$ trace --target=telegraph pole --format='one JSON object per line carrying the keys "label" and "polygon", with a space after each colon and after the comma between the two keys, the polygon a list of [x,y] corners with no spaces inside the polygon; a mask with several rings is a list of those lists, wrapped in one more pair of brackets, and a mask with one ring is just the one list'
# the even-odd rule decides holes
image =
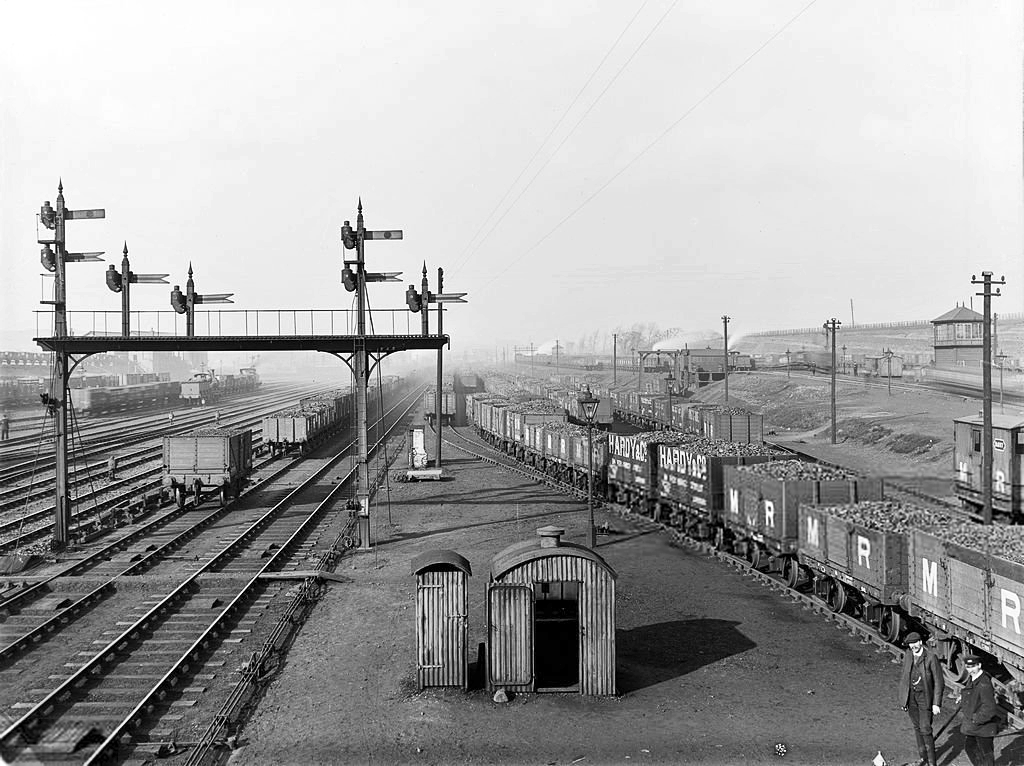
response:
{"label": "telegraph pole", "polygon": [[[54,338],[68,337],[66,309],[66,264],[70,262],[90,262],[101,261],[102,252],[70,253],[66,250],[65,221],[70,220],[105,218],[105,209],[71,210],[66,208],[61,179],[59,183],[55,209],[46,200],[40,210],[40,221],[45,228],[54,232],[52,239],[39,239],[38,243],[42,245],[41,264],[55,275],[54,300],[41,302],[54,306]],[[65,351],[59,350],[55,353],[53,377],[49,394],[45,396],[45,403],[55,420],[56,462],[55,518],[52,548],[64,549],[69,541],[71,502],[68,474],[68,434],[70,355]]]}
{"label": "telegraph pole", "polygon": [[972,285],[983,285],[983,291],[975,294],[983,297],[983,357],[982,361],[983,383],[983,430],[982,453],[982,487],[983,501],[982,524],[992,524],[992,469],[993,465],[992,410],[992,386],[991,373],[992,351],[991,298],[1000,296],[1000,290],[997,286],[993,292],[993,285],[1006,285],[1005,277],[1000,277],[999,281],[993,281],[993,271],[983,271],[981,280],[972,274]]}
{"label": "telegraph pole", "polygon": [[617,334],[613,334],[613,385],[617,385]]}
{"label": "telegraph pole", "polygon": [[834,446],[837,442],[837,421],[836,398],[836,330],[841,323],[837,318],[832,318],[824,323],[825,330],[831,333],[831,442]]}
{"label": "telegraph pole", "polygon": [[724,345],[723,343],[724,363],[723,367],[724,373],[724,400],[727,405],[729,398],[728,383],[729,363],[728,340],[728,324],[730,320],[730,316],[722,315],[723,325]]}

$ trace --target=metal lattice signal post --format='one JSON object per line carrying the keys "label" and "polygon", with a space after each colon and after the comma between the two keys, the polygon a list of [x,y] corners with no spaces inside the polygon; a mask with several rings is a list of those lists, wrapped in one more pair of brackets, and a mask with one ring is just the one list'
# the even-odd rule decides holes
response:
{"label": "metal lattice signal post", "polygon": [[[54,232],[52,239],[37,239],[42,246],[41,264],[55,275],[54,300],[41,302],[54,307],[54,337],[60,338],[68,336],[66,312],[66,283],[65,264],[75,262],[92,262],[101,261],[102,252],[70,253],[66,251],[65,221],[105,218],[105,209],[71,210],[66,208],[61,180],[59,183],[55,209],[47,200],[41,207],[39,217],[44,228]],[[44,402],[55,419],[56,465],[56,493],[53,547],[59,549],[66,547],[69,541],[71,501],[68,479],[68,438],[69,378],[72,370],[70,354],[62,350],[55,353],[53,377],[49,393],[45,395]]]}
{"label": "metal lattice signal post", "polygon": [[837,443],[837,421],[836,398],[836,332],[842,322],[835,318],[831,318],[825,322],[823,326],[827,333],[831,333],[831,442],[833,445]]}
{"label": "metal lattice signal post", "polygon": [[[365,229],[361,198],[359,198],[357,209],[357,224],[354,230],[346,219],[341,230],[341,237],[345,250],[356,250],[356,260],[344,260],[342,280],[347,290],[356,292],[357,301],[357,339],[353,359],[352,369],[355,380],[358,454],[356,498],[361,551],[370,549],[368,444],[367,427],[367,388],[369,377],[369,367],[366,346],[366,282],[398,282],[401,272],[367,273],[365,269],[365,255],[364,244],[366,240],[403,240],[403,230],[380,230],[374,231]],[[357,267],[354,274],[351,269],[351,265]]]}
{"label": "metal lattice signal post", "polygon": [[166,278],[169,274],[136,274],[130,270],[127,245],[125,241],[120,272],[116,271],[115,266],[111,263],[106,274],[106,283],[109,289],[115,292],[120,292],[122,297],[122,310],[121,335],[127,338],[130,334],[130,285],[134,283],[143,284],[168,284]]}
{"label": "metal lattice signal post", "polygon": [[578,400],[581,409],[587,421],[588,429],[588,477],[587,484],[589,527],[589,548],[596,549],[596,532],[594,520],[593,499],[593,425],[600,399],[594,397],[588,387],[585,391],[585,395]]}
{"label": "metal lattice signal post", "polygon": [[983,523],[988,524],[992,523],[992,474],[993,462],[992,411],[992,388],[991,373],[992,353],[991,298],[1001,296],[999,287],[992,289],[994,285],[1006,285],[1005,277],[1000,277],[999,282],[993,281],[993,271],[983,271],[981,281],[972,274],[972,284],[983,284],[983,291],[975,294],[983,297],[983,357],[982,361],[983,383],[983,430],[982,469]]}

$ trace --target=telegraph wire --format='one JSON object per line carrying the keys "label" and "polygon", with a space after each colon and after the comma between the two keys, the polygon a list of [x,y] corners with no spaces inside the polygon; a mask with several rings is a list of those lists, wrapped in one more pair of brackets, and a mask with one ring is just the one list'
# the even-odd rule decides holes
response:
{"label": "telegraph wire", "polygon": [[[499,201],[481,224],[469,241],[460,255],[461,259],[457,265],[453,267],[453,271],[459,269],[472,254],[473,244],[483,229],[505,201],[509,195],[568,115],[626,33],[646,6],[650,0],[644,0],[637,11],[622,30],[593,71],[533,154],[507,189]],[[484,238],[490,234],[490,230]],[[477,246],[483,243],[483,239]]]}
{"label": "telegraph wire", "polygon": [[556,148],[543,163],[501,216],[491,227],[475,248],[479,248],[495,229],[504,219],[547,166],[577,129],[643,47],[653,34],[660,26],[677,4],[678,0],[674,0],[669,7],[639,44],[572,128],[563,138]]}
{"label": "telegraph wire", "polygon": [[520,261],[536,249],[599,195],[651,149],[660,142],[672,131],[721,88],[762,51],[810,9],[818,0],[811,0],[805,6],[713,87],[692,105],[677,119],[643,149],[552,228],[519,255],[508,262],[504,269],[494,273],[489,280],[478,288],[476,294],[485,289]]}

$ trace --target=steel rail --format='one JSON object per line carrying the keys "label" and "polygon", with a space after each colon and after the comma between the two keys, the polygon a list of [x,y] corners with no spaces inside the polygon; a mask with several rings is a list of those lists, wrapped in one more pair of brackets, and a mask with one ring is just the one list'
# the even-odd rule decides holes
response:
{"label": "steel rail", "polygon": [[[245,531],[181,583],[170,593],[81,667],[69,678],[0,734],[0,743],[15,739],[29,743],[43,716],[51,715],[61,702],[73,707],[74,702],[66,702],[75,696],[75,690],[87,685],[94,673],[107,663],[124,658],[120,656],[127,649],[137,649],[141,644],[141,635],[154,628],[155,624],[177,602],[186,597],[201,575],[213,569],[250,539],[253,528],[262,528],[286,509],[290,500],[314,483],[338,462],[347,457],[355,442],[351,442],[339,453],[328,460]],[[219,624],[240,604],[240,600],[258,579],[254,577],[221,613],[202,635],[146,697],[117,728],[118,732],[131,725],[166,679],[171,678],[206,641]],[[283,557],[285,548],[290,548],[307,524],[312,523],[326,505],[325,499],[290,536],[288,542],[261,567],[260,573]],[[95,754],[94,758],[118,738],[113,733]],[[328,499],[333,497],[344,485],[339,483],[329,492]],[[133,564],[132,569],[143,565],[141,561]],[[415,396],[407,411],[417,402]]]}
{"label": "steel rail", "polygon": [[[201,650],[205,649],[212,635],[234,610],[239,609],[241,600],[251,594],[264,574],[275,569],[278,563],[286,559],[293,547],[328,508],[339,493],[348,489],[348,482],[359,473],[357,466],[352,466],[348,472],[298,525],[281,545],[246,583],[232,601],[182,656],[152,688],[136,706],[96,749],[85,762],[86,766],[97,763],[107,756],[129,729],[136,728],[143,722],[147,709],[155,706],[154,699],[162,696],[165,690],[181,672],[187,671],[189,661],[197,661]],[[269,511],[207,562],[188,582],[198,578],[200,574],[217,569],[240,548],[244,548],[250,541],[286,510],[292,500],[348,455],[352,444],[330,459],[305,481],[290,492]],[[375,449],[390,436],[402,418],[397,418],[375,445]],[[408,398],[412,400],[403,415],[418,405],[421,391]]]}

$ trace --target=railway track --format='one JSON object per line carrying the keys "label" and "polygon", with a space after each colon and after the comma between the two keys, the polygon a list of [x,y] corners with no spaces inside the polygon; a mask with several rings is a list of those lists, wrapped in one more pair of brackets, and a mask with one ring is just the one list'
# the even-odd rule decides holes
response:
{"label": "railway track", "polygon": [[[843,612],[845,604],[831,603],[814,593],[805,592],[809,583],[800,579],[795,586],[789,584],[783,574],[764,571],[760,561],[752,561],[723,550],[708,542],[691,538],[672,526],[635,512],[630,509],[594,496],[593,501],[595,506],[604,508],[622,518],[651,531],[655,530],[670,536],[674,544],[697,551],[724,562],[742,575],[757,581],[781,597],[786,599],[820,615],[865,644],[874,646],[877,653],[890,656],[892,663],[901,663],[906,650],[881,632],[878,627],[866,624],[853,615]],[[574,497],[586,499],[587,493],[574,486],[562,482],[546,474],[524,465],[494,448],[482,439],[468,437],[453,427],[448,428],[458,439],[458,443],[444,439],[448,445],[481,460],[544,483]],[[959,695],[965,679],[962,672],[943,665],[948,688]],[[1012,699],[1016,696],[1010,680],[994,678],[993,682],[998,692],[1006,699]],[[1008,720],[1015,727],[1024,730],[1024,714],[1019,710],[1007,711]]]}
{"label": "railway track", "polygon": [[[118,541],[71,567],[42,587],[3,601],[4,629],[41,604],[60,610],[52,619],[23,631],[0,652],[0,678],[18,676],[24,698],[11,707],[19,713],[0,730],[0,751],[5,759],[32,758],[78,763],[118,760],[158,743],[203,700],[207,683],[238,653],[232,648],[245,639],[284,587],[281,577],[306,579],[303,567],[334,558],[335,547],[323,548],[324,537],[333,546],[347,538],[328,533],[340,523],[346,529],[352,523],[341,501],[353,493],[350,480],[356,471],[353,441],[336,454],[293,461],[226,508],[205,514],[194,506],[139,535]],[[382,443],[418,404],[421,389],[405,399],[397,413],[393,407]],[[84,593],[72,603],[67,591]]]}
{"label": "railway track", "polygon": [[[89,490],[75,496],[74,503],[78,509],[72,517],[73,524],[80,529],[106,521],[106,515],[116,509],[162,505],[161,446],[145,446],[153,438],[151,429],[147,437],[138,441],[139,446],[133,451],[119,455],[118,472],[131,474],[113,482],[107,479],[105,461],[92,465],[93,471],[73,482],[72,487],[89,485]],[[30,502],[52,495],[52,478],[49,486],[32,485],[27,489],[13,488],[0,495],[0,554],[16,551],[47,536],[52,528],[53,504],[29,510]],[[275,398],[270,401],[251,402],[225,413],[222,422],[225,426],[251,427],[259,424],[262,416],[279,408],[282,400]],[[174,429],[168,433],[184,432],[194,425],[210,422],[206,413],[184,423],[185,428]],[[253,443],[259,445],[258,436]]]}

